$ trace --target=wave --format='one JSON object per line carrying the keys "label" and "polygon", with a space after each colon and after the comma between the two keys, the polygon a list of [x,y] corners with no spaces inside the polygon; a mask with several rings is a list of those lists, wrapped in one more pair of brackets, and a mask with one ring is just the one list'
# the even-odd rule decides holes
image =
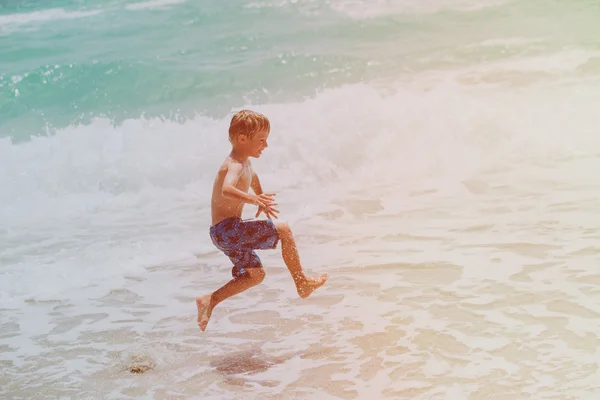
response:
{"label": "wave", "polygon": [[7,32],[24,25],[37,22],[43,22],[60,20],[84,18],[100,14],[104,11],[102,10],[70,11],[60,8],[55,8],[47,10],[30,12],[31,13],[18,13],[14,14],[0,15],[0,30]]}
{"label": "wave", "polygon": [[128,4],[125,8],[132,11],[137,10],[144,10],[151,9],[164,8],[169,6],[184,3],[188,0],[151,0],[149,1],[145,1]]}
{"label": "wave", "polygon": [[[510,146],[513,142],[527,140],[535,142],[536,147],[520,149],[525,158],[537,149],[549,149],[555,142],[564,145],[562,129],[587,131],[597,124],[592,107],[600,98],[592,93],[597,84],[592,81],[581,82],[575,91],[567,80],[563,85],[538,83],[528,86],[509,86],[501,79],[484,86],[471,69],[450,78],[431,73],[413,81],[406,80],[398,90],[380,89],[373,85],[357,84],[327,90],[304,102],[248,106],[266,113],[273,121],[272,146],[259,162],[272,171],[288,171],[290,184],[334,178],[346,172],[365,171],[365,167],[385,169],[399,157],[415,171],[441,167],[452,170],[467,162],[464,152],[469,148],[471,156],[487,160],[494,155],[505,156],[498,145]],[[137,118],[115,125],[109,119],[97,118],[87,125],[76,125],[57,130],[56,134],[35,136],[29,142],[17,144],[6,138],[1,140],[0,182],[6,189],[0,197],[4,202],[19,197],[33,197],[35,192],[53,196],[83,192],[104,191],[115,194],[141,190],[145,184],[180,189],[191,182],[210,177],[214,165],[227,150],[226,131],[230,115],[220,120],[199,116],[182,123],[158,118]],[[481,69],[481,77],[489,76],[493,69]],[[578,143],[571,132],[569,142]],[[404,175],[401,167],[394,175]],[[470,85],[471,80],[477,80],[477,85]]]}
{"label": "wave", "polygon": [[[264,113],[273,121],[269,148],[254,163],[266,189],[281,193],[286,219],[317,218],[318,213],[360,192],[363,199],[401,199],[414,190],[435,190],[449,195],[482,174],[503,172],[514,177],[535,165],[550,165],[574,158],[600,157],[600,116],[596,111],[600,102],[599,81],[587,80],[515,85],[505,82],[472,85],[445,74],[428,74],[398,82],[396,88],[357,84],[327,90],[303,102],[244,106]],[[101,117],[85,125],[75,125],[16,144],[7,139],[0,140],[0,218],[3,222],[0,237],[5,249],[3,256],[2,286],[6,301],[24,296],[58,296],[69,287],[81,287],[96,281],[140,272],[146,266],[195,259],[195,254],[207,254],[203,228],[209,224],[209,196],[215,170],[228,152],[227,129],[231,114],[217,119],[199,115],[183,123],[164,119],[150,118],[131,119],[117,125]],[[42,289],[27,282],[33,271],[55,283]],[[589,172],[571,178],[583,182],[593,175]]]}
{"label": "wave", "polygon": [[431,14],[446,10],[453,10],[465,12],[473,12],[484,8],[498,6],[504,4],[506,0],[487,0],[483,1],[471,0],[431,0],[423,1],[401,0],[332,0],[331,5],[333,9],[346,15],[354,19],[367,19],[389,15],[408,14]]}

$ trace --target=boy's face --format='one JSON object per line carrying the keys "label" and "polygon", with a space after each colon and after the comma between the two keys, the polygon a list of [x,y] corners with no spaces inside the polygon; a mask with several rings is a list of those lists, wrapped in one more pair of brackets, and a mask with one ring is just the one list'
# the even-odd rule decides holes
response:
{"label": "boy's face", "polygon": [[248,156],[256,158],[259,158],[263,151],[268,145],[267,140],[270,132],[266,131],[260,131],[255,134],[252,138],[248,138],[242,134],[240,138],[247,152]]}

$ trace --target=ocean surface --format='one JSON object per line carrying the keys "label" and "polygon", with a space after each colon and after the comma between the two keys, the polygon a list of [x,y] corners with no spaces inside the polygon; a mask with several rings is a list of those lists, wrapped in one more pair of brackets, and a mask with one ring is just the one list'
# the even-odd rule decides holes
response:
{"label": "ocean surface", "polygon": [[[5,0],[0,3],[0,399],[253,399],[596,400],[600,394],[600,8],[593,0],[99,0]],[[271,119],[270,147],[254,163],[266,190],[277,192],[282,216],[292,227],[305,269],[312,274],[328,272],[329,282],[306,300],[299,299],[278,250],[260,252],[268,275],[262,284],[217,306],[205,333],[196,326],[195,296],[212,292],[230,278],[231,262],[209,242],[210,190],[216,169],[228,152],[227,127],[234,112],[245,107],[264,113]]]}

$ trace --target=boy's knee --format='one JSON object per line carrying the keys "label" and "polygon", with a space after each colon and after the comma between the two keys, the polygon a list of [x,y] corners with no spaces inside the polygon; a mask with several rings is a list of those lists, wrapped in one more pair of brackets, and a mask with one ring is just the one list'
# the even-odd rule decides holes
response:
{"label": "boy's knee", "polygon": [[280,236],[287,236],[291,234],[291,229],[288,223],[282,221],[278,221],[274,223]]}
{"label": "boy's knee", "polygon": [[261,283],[264,279],[266,275],[264,269],[262,268],[248,268],[250,269],[246,270],[250,278],[255,285],[257,285]]}

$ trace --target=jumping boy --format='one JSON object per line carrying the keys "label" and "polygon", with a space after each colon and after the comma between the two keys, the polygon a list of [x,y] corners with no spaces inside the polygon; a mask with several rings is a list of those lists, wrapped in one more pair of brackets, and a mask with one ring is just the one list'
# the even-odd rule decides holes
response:
{"label": "jumping boy", "polygon": [[[233,279],[211,294],[197,297],[198,316],[197,321],[201,330],[205,331],[214,307],[226,299],[261,283],[265,276],[261,261],[254,250],[261,249],[274,249],[281,240],[283,259],[295,283],[300,298],[306,298],[315,290],[324,284],[327,279],[327,273],[315,278],[305,276],[300,263],[300,259],[292,232],[288,224],[284,222],[274,222],[271,218],[277,219],[278,210],[273,198],[274,193],[263,193],[259,178],[252,168],[250,157],[259,158],[263,150],[268,147],[267,140],[270,133],[270,124],[268,119],[262,114],[244,109],[233,116],[229,129],[229,139],[232,145],[232,150],[219,169],[214,183],[211,203],[212,215],[212,224],[209,230],[212,243],[233,261],[232,275]],[[264,212],[268,220],[241,220],[244,204],[252,204],[258,206],[256,217]],[[254,194],[249,194],[249,188],[253,190]]]}

